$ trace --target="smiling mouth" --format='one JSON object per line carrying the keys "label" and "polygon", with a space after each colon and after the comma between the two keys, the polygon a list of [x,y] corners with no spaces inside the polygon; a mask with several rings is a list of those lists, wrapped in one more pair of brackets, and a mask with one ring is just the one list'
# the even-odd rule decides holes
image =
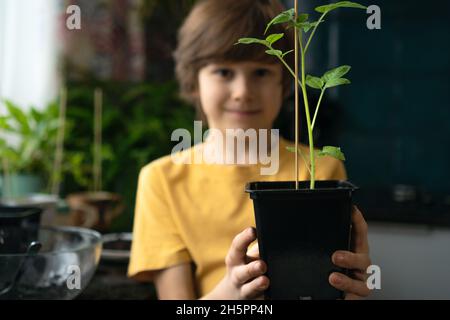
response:
{"label": "smiling mouth", "polygon": [[225,109],[225,113],[226,112],[238,115],[244,116],[248,116],[255,115],[261,112],[261,110],[235,110]]}

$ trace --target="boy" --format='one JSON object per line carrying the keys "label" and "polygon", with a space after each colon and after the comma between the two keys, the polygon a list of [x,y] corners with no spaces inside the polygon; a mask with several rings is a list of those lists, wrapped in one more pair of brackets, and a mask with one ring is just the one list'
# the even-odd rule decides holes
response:
{"label": "boy", "polygon": [[[271,281],[265,276],[266,264],[259,258],[257,246],[247,249],[256,240],[252,202],[243,189],[246,182],[260,180],[293,180],[294,155],[286,151],[287,141],[280,138],[279,142],[270,140],[269,146],[277,146],[268,152],[279,152],[279,168],[275,175],[260,175],[260,165],[238,165],[225,162],[194,164],[175,163],[170,156],[156,160],[142,169],[139,180],[129,275],[138,279],[155,281],[159,299],[258,299]],[[203,0],[196,5],[180,30],[178,47],[175,53],[176,69],[182,96],[194,105],[209,127],[225,134],[226,129],[271,129],[293,81],[291,76],[275,58],[265,54],[262,47],[234,45],[240,37],[259,37],[263,34],[266,24],[284,9],[277,0]],[[335,253],[332,258],[333,264],[358,271],[353,279],[338,273],[330,274],[330,284],[347,293],[346,298],[355,298],[368,295],[364,272],[369,265],[366,224],[356,207],[352,217],[355,231],[355,253],[344,251]],[[340,161],[328,157],[318,158],[316,176],[317,180],[332,179],[346,179],[345,169]],[[209,136],[206,141],[180,153],[180,157],[190,158],[194,154],[218,143]],[[278,48],[286,52],[293,48],[290,34],[277,42]],[[303,161],[300,167],[300,180],[310,179]],[[221,144],[226,154],[235,160],[237,148],[226,148]],[[282,25],[275,25],[270,32],[279,33],[286,31]],[[240,151],[247,160],[252,155],[248,147]],[[302,147],[307,154],[307,147]]]}

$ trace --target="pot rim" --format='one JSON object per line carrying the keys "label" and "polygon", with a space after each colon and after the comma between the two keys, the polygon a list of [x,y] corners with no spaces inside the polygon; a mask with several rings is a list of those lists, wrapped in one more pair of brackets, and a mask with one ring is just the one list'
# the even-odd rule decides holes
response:
{"label": "pot rim", "polygon": [[2,218],[15,219],[20,219],[33,216],[42,214],[42,208],[41,208],[34,206],[15,206],[7,204],[1,203],[0,204],[0,208],[5,210],[10,210],[10,212],[0,212],[0,217]]}
{"label": "pot rim", "polygon": [[[295,181],[253,181],[246,184],[245,188],[245,192],[252,194],[257,193],[313,193],[324,192],[347,191],[349,190],[354,191],[360,189],[351,182],[346,180],[316,180],[316,189],[311,189],[308,187],[310,180],[303,180],[299,182],[299,189],[296,189],[290,186],[295,186]],[[338,187],[320,187],[321,184],[334,184]],[[272,185],[276,185],[278,188],[275,187],[269,188],[257,188],[258,185],[263,185],[269,187]],[[284,188],[279,188],[283,184],[290,187]]]}

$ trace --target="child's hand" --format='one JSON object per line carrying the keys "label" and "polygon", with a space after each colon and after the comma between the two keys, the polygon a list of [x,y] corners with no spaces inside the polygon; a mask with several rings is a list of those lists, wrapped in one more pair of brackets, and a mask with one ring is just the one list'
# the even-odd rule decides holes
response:
{"label": "child's hand", "polygon": [[263,275],[266,271],[266,265],[259,257],[257,247],[253,247],[247,255],[247,250],[249,246],[256,238],[256,233],[254,228],[248,228],[236,236],[232,243],[225,260],[227,271],[226,275],[214,290],[211,296],[217,299],[255,299],[260,298],[269,285],[269,279]]}
{"label": "child's hand", "polygon": [[337,272],[331,274],[329,278],[330,284],[336,288],[345,292],[345,299],[358,299],[369,296],[370,291],[366,283],[367,277],[366,270],[372,264],[369,256],[368,235],[368,229],[367,224],[358,208],[355,205],[352,214],[353,235],[352,236],[353,240],[354,252],[346,251],[337,251],[333,254],[332,259],[333,263],[340,267],[346,268],[353,271],[354,279]]}

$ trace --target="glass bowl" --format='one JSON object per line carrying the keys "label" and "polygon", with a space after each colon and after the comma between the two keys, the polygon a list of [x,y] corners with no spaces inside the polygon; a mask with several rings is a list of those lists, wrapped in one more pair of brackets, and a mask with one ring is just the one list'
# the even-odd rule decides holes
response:
{"label": "glass bowl", "polygon": [[[102,247],[101,235],[95,231],[83,228],[73,227],[43,227],[38,230],[38,235],[34,244],[39,244],[31,250],[29,245],[27,252],[13,253],[0,253],[0,299],[72,299],[82,292],[94,275],[100,259]],[[8,233],[8,226],[1,228],[4,233]]]}

